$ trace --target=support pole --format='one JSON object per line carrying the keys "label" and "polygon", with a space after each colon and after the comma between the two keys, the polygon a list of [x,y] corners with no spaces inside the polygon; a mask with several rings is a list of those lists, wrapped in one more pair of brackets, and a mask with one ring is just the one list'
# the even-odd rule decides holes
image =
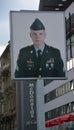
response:
{"label": "support pole", "polygon": [[45,130],[45,122],[44,109],[44,80],[40,79],[38,79],[36,83],[36,97],[37,111],[37,130]]}

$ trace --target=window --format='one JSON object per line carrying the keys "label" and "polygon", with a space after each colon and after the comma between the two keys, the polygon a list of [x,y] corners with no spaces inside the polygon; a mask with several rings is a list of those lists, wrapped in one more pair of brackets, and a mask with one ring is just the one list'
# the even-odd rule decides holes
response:
{"label": "window", "polygon": [[55,90],[54,89],[51,93],[50,91],[50,100],[52,100],[56,98]]}
{"label": "window", "polygon": [[72,60],[71,58],[69,62],[70,66],[70,69],[72,69]]}
{"label": "window", "polygon": [[73,90],[74,90],[74,81],[72,80],[68,82],[62,86],[59,87],[52,91],[48,93],[44,96],[45,102],[45,103],[50,101],[58,97],[63,95],[64,94]]}
{"label": "window", "polygon": [[72,112],[74,112],[74,102],[72,102]]}
{"label": "window", "polygon": [[74,67],[74,58],[73,58],[68,61],[67,62],[67,69],[68,71]]}
{"label": "window", "polygon": [[62,94],[64,94],[66,90],[65,91],[65,86],[62,86]]}
{"label": "window", "polygon": [[70,89],[70,82],[68,82],[67,85],[67,90],[69,93]]}
{"label": "window", "polygon": [[66,105],[62,106],[63,111],[62,109],[63,115],[66,114],[66,106],[64,106]]}
{"label": "window", "polygon": [[60,86],[58,89],[58,96],[60,96],[61,95]]}
{"label": "window", "polygon": [[66,106],[66,112],[67,114],[70,113],[70,107],[68,103]]}
{"label": "window", "polygon": [[58,87],[56,90],[56,97],[58,97]]}
{"label": "window", "polygon": [[73,90],[74,88],[73,81],[74,80],[70,81],[70,90]]}
{"label": "window", "polygon": [[67,61],[67,69],[68,71],[70,67],[69,66],[69,61]]}
{"label": "window", "polygon": [[48,113],[48,119],[50,119],[51,115],[50,110]]}
{"label": "window", "polygon": [[64,105],[49,111],[45,113],[45,120],[49,120],[59,116],[64,116],[62,115],[68,114],[72,112],[74,112],[74,102],[70,102],[70,103]]}
{"label": "window", "polygon": [[72,83],[68,82],[65,87],[66,87],[66,92],[72,91],[71,90],[71,84]]}
{"label": "window", "polygon": [[73,68],[74,66],[74,57],[73,59]]}
{"label": "window", "polygon": [[60,114],[63,115],[63,107],[61,107],[61,109]]}
{"label": "window", "polygon": [[71,38],[71,41],[73,45],[74,43],[74,33]]}
{"label": "window", "polygon": [[45,101],[48,102],[50,101],[50,94],[48,93],[45,97]]}

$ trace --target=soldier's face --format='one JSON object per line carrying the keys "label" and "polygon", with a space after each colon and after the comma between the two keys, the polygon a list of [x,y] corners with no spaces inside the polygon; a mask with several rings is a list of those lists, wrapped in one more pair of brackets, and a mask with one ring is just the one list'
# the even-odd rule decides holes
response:
{"label": "soldier's face", "polygon": [[44,44],[44,39],[45,41],[46,34],[45,30],[31,30],[30,35],[30,36],[32,39],[33,43],[37,46]]}

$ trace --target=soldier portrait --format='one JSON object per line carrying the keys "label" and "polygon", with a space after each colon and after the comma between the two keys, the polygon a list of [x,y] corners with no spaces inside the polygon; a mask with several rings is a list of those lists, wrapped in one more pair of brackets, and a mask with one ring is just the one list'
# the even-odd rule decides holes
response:
{"label": "soldier portrait", "polygon": [[37,78],[42,77],[65,77],[64,63],[63,62],[61,55],[60,50],[47,44],[48,43],[45,43],[46,34],[46,30],[44,25],[43,25],[42,21],[39,20],[39,18],[36,18],[30,27],[30,37],[32,40],[33,44],[31,45],[29,45],[20,49],[16,65],[15,73],[15,77],[17,78],[21,78],[28,77],[26,78],[35,77]]}
{"label": "soldier portrait", "polygon": [[11,11],[10,14],[10,34],[11,52],[11,78],[14,79],[20,80],[21,79],[62,79],[66,79],[67,77],[67,69],[66,62],[67,64],[66,57],[66,52],[65,25],[65,17],[63,12],[55,11],[51,12],[47,11],[48,12],[34,11]]}

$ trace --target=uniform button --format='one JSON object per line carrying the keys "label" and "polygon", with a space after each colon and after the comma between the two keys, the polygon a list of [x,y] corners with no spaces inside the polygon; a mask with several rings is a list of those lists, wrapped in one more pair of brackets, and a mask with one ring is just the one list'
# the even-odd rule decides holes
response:
{"label": "uniform button", "polygon": [[31,49],[30,53],[32,54],[33,52]]}
{"label": "uniform button", "polygon": [[28,68],[28,70],[31,70],[31,68]]}
{"label": "uniform button", "polygon": [[51,68],[48,69],[51,70]]}
{"label": "uniform button", "polygon": [[41,78],[41,75],[40,75],[37,77]]}
{"label": "uniform button", "polygon": [[41,69],[43,68],[39,68],[39,71],[43,70]]}
{"label": "uniform button", "polygon": [[49,64],[46,64],[46,68],[50,67],[49,66]]}

